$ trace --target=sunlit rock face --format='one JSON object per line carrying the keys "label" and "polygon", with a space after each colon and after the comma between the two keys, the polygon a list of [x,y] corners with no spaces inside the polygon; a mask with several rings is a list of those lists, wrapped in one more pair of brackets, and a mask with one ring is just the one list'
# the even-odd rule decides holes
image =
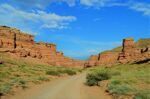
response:
{"label": "sunlit rock face", "polygon": [[98,61],[98,55],[91,55],[89,59],[86,61],[85,66],[86,67],[91,67],[96,66],[96,62]]}
{"label": "sunlit rock face", "polygon": [[17,29],[4,26],[1,26],[0,29],[0,44],[1,48],[16,48],[31,47],[34,43],[34,37],[32,35],[26,34]]}
{"label": "sunlit rock face", "polygon": [[139,61],[145,60],[149,60],[150,58],[150,46],[149,48],[150,43],[150,39],[144,40],[141,39],[139,43],[139,41],[135,43],[133,38],[125,38],[127,39],[123,39],[122,48],[121,46],[122,50],[118,51],[114,51],[114,50],[104,52],[97,55],[92,55],[89,59],[85,64],[85,67],[102,66],[111,66],[118,63],[123,63],[121,64],[130,63],[135,63]]}
{"label": "sunlit rock face", "polygon": [[117,63],[130,63],[139,61],[147,59],[150,59],[150,39],[142,39],[137,42],[134,42],[134,39],[130,38],[123,39],[122,48],[122,50],[116,51],[113,50],[104,52],[97,55],[91,55],[91,57],[86,61],[77,60],[64,56],[63,52],[61,52],[57,51],[56,46],[55,44],[50,43],[38,42],[34,42],[34,36],[23,32],[15,28],[11,28],[6,26],[0,26],[0,52],[7,52],[11,54],[15,55],[18,57],[22,57],[24,58],[29,57],[39,59],[51,65],[58,66],[77,67],[83,67],[102,66],[111,66]]}
{"label": "sunlit rock face", "polygon": [[56,45],[51,43],[38,42],[34,42],[34,36],[29,34],[24,33],[19,30],[15,28],[11,28],[6,26],[0,26],[0,52],[7,52],[17,56],[18,57],[24,57],[22,58],[28,57],[40,59],[45,62],[51,64],[49,65],[60,66],[77,67],[83,67],[84,65],[84,61],[76,60],[66,57],[63,54],[63,52],[58,52],[56,49]]}
{"label": "sunlit rock face", "polygon": [[140,47],[137,42],[136,44],[133,39],[129,38],[131,39],[124,39],[123,42],[123,47],[122,51],[119,55],[119,59],[118,57],[120,63],[129,63],[138,61],[148,59],[150,58],[150,56],[149,52],[150,54],[149,47],[147,46],[143,48],[140,48]]}
{"label": "sunlit rock face", "polygon": [[106,52],[108,53],[99,54],[99,57],[97,62],[96,65],[111,65],[116,63],[118,58],[118,53],[112,52]]}

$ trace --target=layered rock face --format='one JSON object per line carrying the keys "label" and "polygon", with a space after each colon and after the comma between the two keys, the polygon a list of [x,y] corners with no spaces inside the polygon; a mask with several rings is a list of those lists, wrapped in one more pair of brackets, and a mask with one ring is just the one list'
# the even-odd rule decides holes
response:
{"label": "layered rock face", "polygon": [[0,26],[0,52],[7,52],[18,57],[24,57],[22,58],[29,57],[39,59],[51,65],[58,66],[78,67],[83,67],[83,66],[87,67],[105,65],[103,66],[108,65],[110,66],[117,63],[127,63],[136,62],[141,60],[150,59],[150,46],[146,46],[149,45],[150,45],[150,39],[142,39],[137,43],[136,44],[132,38],[128,38],[123,40],[122,48],[122,50],[116,51],[113,50],[98,54],[99,55],[93,55],[86,61],[77,60],[64,56],[62,52],[58,52],[56,49],[56,45],[55,44],[39,42],[38,43],[34,42],[34,36],[24,33],[17,29],[8,27],[6,26]]}
{"label": "layered rock face", "polygon": [[21,31],[14,28],[10,28],[5,26],[1,26],[0,29],[0,47],[3,48],[13,48],[11,49],[18,48],[22,48],[28,46],[29,48],[29,46],[31,47],[34,43],[33,39],[34,40],[32,35],[30,35],[20,32]]}
{"label": "layered rock face", "polygon": [[102,65],[106,66],[104,65],[111,65],[116,63],[117,62],[119,53],[109,52],[107,52],[102,54],[96,55],[92,55],[86,63],[85,66],[86,67],[98,66]]}
{"label": "layered rock face", "polygon": [[116,63],[118,58],[118,53],[112,52],[106,52],[108,53],[100,54],[99,53],[99,57],[97,62],[96,63],[97,67],[99,65],[110,65]]}
{"label": "layered rock face", "polygon": [[24,33],[19,30],[5,26],[0,26],[0,52],[9,52],[11,54],[15,55],[19,57],[28,57],[40,59],[40,60],[50,64],[50,65],[61,66],[68,66],[75,67],[73,66],[83,67],[84,65],[84,61],[75,60],[64,56],[62,52],[58,52],[56,49],[56,45],[54,44],[40,42],[38,43],[34,42],[34,36],[27,34]]}
{"label": "layered rock face", "polygon": [[96,55],[91,55],[89,59],[90,60],[87,60],[86,64],[85,62],[85,67],[87,67],[96,66],[97,60],[98,62],[98,57],[100,56]]}
{"label": "layered rock face", "polygon": [[137,44],[135,43],[133,39],[129,38],[131,39],[124,39],[123,42],[123,47],[122,51],[119,55],[118,60],[120,63],[128,63],[142,60],[150,58],[149,52],[150,54],[149,47],[148,46],[144,48],[139,48]]}
{"label": "layered rock face", "polygon": [[[133,42],[135,41],[131,38],[126,38],[128,39],[124,39],[122,45],[122,50],[121,50],[117,52],[116,52],[112,50],[107,52],[101,53],[98,55],[92,55],[87,62],[86,61],[85,67],[100,66],[102,65],[106,66],[110,66],[115,64],[118,63],[128,63],[137,62],[143,60],[150,59],[150,47],[145,45],[144,43],[144,47],[140,42],[140,44]],[[147,44],[149,44],[150,42],[149,42],[150,40],[146,40],[148,41]],[[139,46],[143,46],[142,48]]]}

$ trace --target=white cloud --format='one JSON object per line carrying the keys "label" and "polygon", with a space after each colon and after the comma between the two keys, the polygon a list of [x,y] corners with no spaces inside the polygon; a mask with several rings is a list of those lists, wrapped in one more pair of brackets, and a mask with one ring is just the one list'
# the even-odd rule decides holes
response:
{"label": "white cloud", "polygon": [[134,0],[130,1],[132,0],[127,0],[123,2],[120,2],[120,0],[80,0],[80,3],[83,5],[90,7],[100,8],[105,7],[121,6],[122,6],[126,7],[135,11],[142,12],[144,15],[149,16],[150,16],[150,4],[149,3],[139,2],[135,2]]}
{"label": "white cloud", "polygon": [[16,3],[22,5],[20,6],[21,8],[23,4],[23,6],[28,6],[30,8],[36,8],[43,9],[47,7],[49,5],[53,3],[65,3],[69,5],[70,6],[74,6],[76,4],[76,0],[13,0],[9,2],[14,3]]}
{"label": "white cloud", "polygon": [[69,6],[72,7],[78,4],[81,5],[85,6],[86,7],[90,7],[99,8],[97,9],[105,7],[119,6],[123,6],[131,9],[137,11],[145,13],[143,14],[149,16],[150,16],[150,4],[142,2],[135,0],[43,0],[45,1],[41,0],[13,0],[9,2],[12,2],[10,3],[17,4],[17,6],[21,7],[32,8],[38,8],[43,9],[47,7],[49,5],[54,4],[52,3],[59,4],[65,3]]}
{"label": "white cloud", "polygon": [[91,6],[98,7],[102,7],[106,5],[107,3],[111,1],[112,0],[80,0],[80,3],[83,5],[93,7]]}
{"label": "white cloud", "polygon": [[0,7],[0,24],[5,24],[3,25],[7,24],[6,25],[10,23],[17,24],[17,23],[22,24],[26,22],[26,24],[32,23],[31,24],[35,23],[39,25],[41,25],[39,26],[43,28],[60,29],[67,28],[70,22],[72,22],[76,20],[76,17],[72,16],[64,16],[58,15],[54,13],[48,13],[40,10],[36,11],[28,12],[15,8],[13,6],[6,4],[1,4]]}
{"label": "white cloud", "polygon": [[69,6],[71,7],[77,5],[75,4],[79,4],[90,7],[103,7],[109,3],[114,2],[112,1],[117,1],[115,0],[43,0],[45,1],[41,0],[11,0],[13,1],[9,1],[14,4],[19,4],[21,8],[22,6],[22,5],[27,7],[30,8],[36,8],[43,9],[50,5],[54,3],[57,4],[55,3],[60,4],[65,3]]}
{"label": "white cloud", "polygon": [[59,1],[67,3],[70,7],[71,5],[71,7],[76,5],[76,0],[59,0]]}
{"label": "white cloud", "polygon": [[150,4],[138,2],[134,2],[130,4],[129,3],[129,8],[134,10],[137,11],[142,12],[144,15],[149,16],[150,16]]}

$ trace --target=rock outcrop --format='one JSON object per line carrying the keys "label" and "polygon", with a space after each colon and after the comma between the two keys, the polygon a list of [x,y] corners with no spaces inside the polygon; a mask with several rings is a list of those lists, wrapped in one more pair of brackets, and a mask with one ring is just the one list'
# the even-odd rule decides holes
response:
{"label": "rock outcrop", "polygon": [[150,53],[149,48],[148,46],[145,46],[145,48],[140,48],[140,46],[139,46],[135,43],[133,39],[129,38],[131,39],[124,39],[123,42],[123,47],[122,51],[119,55],[118,60],[120,63],[129,63],[138,61],[150,58],[150,54],[148,53]]}
{"label": "rock outcrop", "polygon": [[86,67],[96,66],[97,60],[98,62],[98,57],[100,56],[97,55],[91,55],[89,59],[85,64],[85,68]]}
{"label": "rock outcrop", "polygon": [[56,45],[55,44],[39,42],[38,43],[34,42],[34,36],[29,34],[24,33],[17,29],[8,27],[6,26],[0,26],[0,52],[7,52],[18,57],[24,57],[22,58],[28,57],[40,59],[40,60],[50,64],[50,65],[59,66],[79,67],[83,67],[84,65],[84,61],[77,60],[69,58],[64,56],[62,52],[58,52],[56,49]]}
{"label": "rock outcrop", "polygon": [[[86,61],[85,67],[100,66],[102,65],[107,66],[111,66],[117,63],[121,63],[123,64],[128,63],[132,63],[144,60],[146,60],[150,59],[150,49],[149,44],[150,46],[150,41],[149,39],[143,40],[139,40],[138,42],[134,42],[134,39],[130,38],[126,38],[128,39],[124,39],[123,42],[122,47],[119,47],[119,49],[122,48],[122,50],[118,51],[119,50],[115,51],[113,50],[101,53],[97,55],[92,55],[87,62]],[[147,41],[145,45],[144,41]]]}
{"label": "rock outcrop", "polygon": [[112,52],[105,52],[107,53],[99,54],[98,61],[96,62],[96,66],[101,65],[110,65],[116,63],[118,58],[118,53]]}
{"label": "rock outcrop", "polygon": [[101,53],[97,55],[93,55],[86,61],[77,60],[64,56],[62,52],[57,51],[56,46],[56,45],[51,43],[37,42],[34,41],[34,36],[29,34],[24,33],[19,30],[15,28],[11,28],[6,26],[0,26],[0,52],[5,52],[9,53],[18,57],[22,57],[24,58],[29,57],[39,59],[42,61],[54,66],[59,66],[78,67],[87,67],[104,65],[105,66],[110,66],[117,63],[129,63],[141,61],[147,59],[149,60],[150,58],[150,39],[142,39],[137,42],[133,42],[135,41],[131,38],[124,39],[123,42],[122,47],[119,47],[110,51],[108,51]]}

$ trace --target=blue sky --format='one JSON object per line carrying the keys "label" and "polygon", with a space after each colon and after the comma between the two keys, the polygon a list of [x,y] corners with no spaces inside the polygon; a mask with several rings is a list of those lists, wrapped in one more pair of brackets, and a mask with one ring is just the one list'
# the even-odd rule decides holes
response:
{"label": "blue sky", "polygon": [[51,42],[57,44],[57,48],[59,51],[63,51],[65,55],[75,58],[81,59],[85,59],[92,54],[97,54],[102,51],[111,49],[117,46],[121,45],[122,39],[128,37],[133,37],[136,41],[140,38],[150,38],[150,0],[0,0],[0,25],[5,25],[18,28],[25,32],[35,35],[35,41]]}

